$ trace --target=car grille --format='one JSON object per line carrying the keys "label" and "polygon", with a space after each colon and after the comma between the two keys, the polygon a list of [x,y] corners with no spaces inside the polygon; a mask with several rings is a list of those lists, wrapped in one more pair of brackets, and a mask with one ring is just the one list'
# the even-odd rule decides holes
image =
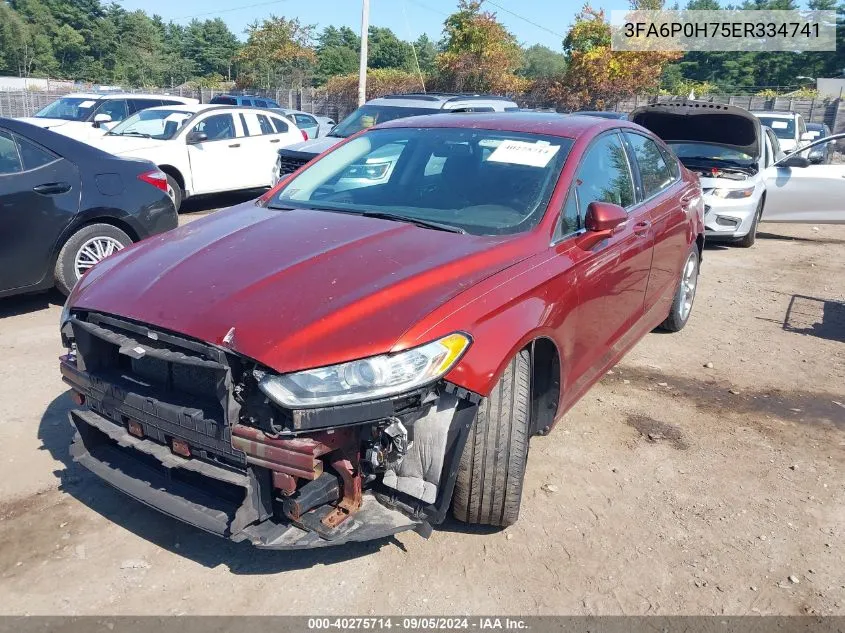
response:
{"label": "car grille", "polygon": [[281,151],[278,158],[279,176],[283,176],[294,172],[307,163],[315,156],[308,154],[294,153],[288,153]]}
{"label": "car grille", "polygon": [[177,439],[187,441],[194,457],[239,470],[246,470],[246,456],[231,445],[231,426],[240,410],[231,394],[233,360],[217,349],[198,342],[149,329],[143,326],[100,314],[89,314],[84,319],[76,317],[72,321],[77,350],[77,370],[87,385],[87,405],[116,424],[127,426],[130,421],[141,424],[145,438],[166,445]]}

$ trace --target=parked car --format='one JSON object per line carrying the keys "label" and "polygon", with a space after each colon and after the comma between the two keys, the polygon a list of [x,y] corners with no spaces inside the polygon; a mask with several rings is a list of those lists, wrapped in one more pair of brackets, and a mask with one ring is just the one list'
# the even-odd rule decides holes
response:
{"label": "parked car", "polygon": [[301,130],[307,134],[309,139],[313,139],[326,136],[335,125],[335,121],[328,117],[317,116],[310,113],[305,112],[288,108],[274,108],[270,110],[284,116],[291,121]]}
{"label": "parked car", "polygon": [[184,199],[197,195],[270,186],[272,168],[277,148],[301,142],[304,136],[291,122],[266,110],[226,106],[202,105],[197,104],[153,108],[137,113],[93,143],[99,148],[116,155],[141,158],[155,162],[167,176],[168,191],[178,211]]}
{"label": "parked car", "polygon": [[18,119],[85,142],[101,137],[111,127],[137,112],[151,107],[170,105],[196,104],[199,100],[168,95],[122,93],[116,92],[104,93],[74,93],[61,98],[42,109],[32,117],[26,117]]}
{"label": "parked car", "polygon": [[804,118],[800,113],[792,112],[768,111],[754,111],[750,113],[759,119],[761,123],[774,131],[775,135],[779,138],[781,147],[786,154],[793,152],[805,141],[813,140],[807,133],[807,128]]}
{"label": "parked car", "polygon": [[[744,109],[728,105],[691,101],[678,101],[643,106],[631,113],[629,120],[648,129],[663,139],[686,167],[698,175],[704,192],[706,233],[708,240],[728,240],[748,248],[755,243],[759,221],[782,221],[827,222],[845,218],[845,208],[839,199],[831,198],[822,193],[823,186],[845,196],[845,167],[838,167],[826,174],[816,168],[798,169],[800,161],[790,163],[778,144],[781,140],[776,130],[761,125],[761,119]],[[812,186],[818,187],[819,191],[808,196]],[[809,197],[803,201],[795,195]]]}
{"label": "parked car", "polygon": [[571,113],[574,115],[585,116],[593,116],[603,118],[624,120],[628,120],[628,114],[623,112],[607,111],[580,111]]}
{"label": "parked car", "polygon": [[[259,199],[202,219],[108,259],[83,278],[63,311],[61,333],[70,352],[59,363],[81,406],[70,414],[79,433],[71,449],[75,460],[133,498],[210,532],[269,548],[302,548],[373,539],[413,528],[425,534],[451,510],[460,521],[505,526],[518,520],[530,436],[544,434],[642,337],[658,325],[675,332],[685,326],[693,307],[704,235],[702,195],[698,180],[649,132],[622,120],[518,114],[415,117],[392,121],[346,141]],[[335,189],[345,172],[391,144],[404,147],[389,180],[380,186]]]}
{"label": "parked car", "polygon": [[[807,157],[812,164],[826,164],[830,163],[834,148],[834,143],[831,142],[815,146],[809,153]],[[808,141],[813,141],[831,136],[830,128],[825,123],[813,123],[811,122],[807,124],[807,134],[806,136]]]}
{"label": "parked car", "polygon": [[227,105],[249,107],[253,107],[265,109],[277,109],[281,107],[275,100],[263,97],[252,95],[219,95],[212,98],[208,103],[214,105]]}
{"label": "parked car", "polygon": [[17,120],[0,118],[0,296],[39,291],[55,286],[65,293],[70,291],[84,272],[105,257],[137,241],[173,228],[177,225],[177,215],[167,194],[165,175],[154,165],[146,161],[120,159],[72,139]]}
{"label": "parked car", "polygon": [[445,112],[455,113],[519,111],[517,104],[508,98],[493,96],[439,93],[427,93],[425,94],[405,94],[391,95],[371,100],[350,114],[324,137],[295,144],[279,151],[273,175],[274,184],[284,175],[292,173],[318,155],[352,135],[377,124],[400,118]]}

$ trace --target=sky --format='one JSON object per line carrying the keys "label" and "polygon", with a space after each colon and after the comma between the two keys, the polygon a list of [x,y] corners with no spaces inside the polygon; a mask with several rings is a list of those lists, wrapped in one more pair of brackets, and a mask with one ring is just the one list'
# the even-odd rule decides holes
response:
{"label": "sky", "polygon": [[[120,0],[120,5],[129,10],[143,9],[150,14],[158,14],[166,21],[186,23],[193,17],[200,19],[222,18],[239,38],[244,39],[243,32],[248,24],[274,14],[290,18],[297,17],[305,24],[316,24],[321,28],[329,25],[348,26],[356,31],[360,31],[361,15],[361,0],[198,0]],[[542,44],[559,51],[563,37],[576,14],[583,5],[583,0],[487,0],[487,9],[496,12],[501,22],[525,45]],[[444,19],[457,8],[457,0],[371,0],[370,19],[371,25],[391,28],[401,39],[414,40],[424,33],[436,41],[440,38]],[[629,8],[628,0],[596,0],[593,5],[608,10]]]}

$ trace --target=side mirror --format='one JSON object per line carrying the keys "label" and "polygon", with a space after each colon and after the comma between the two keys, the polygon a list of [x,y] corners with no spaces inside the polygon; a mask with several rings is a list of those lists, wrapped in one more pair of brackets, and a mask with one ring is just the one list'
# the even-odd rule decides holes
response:
{"label": "side mirror", "polygon": [[104,113],[99,113],[94,116],[93,123],[93,128],[100,128],[101,124],[108,123],[112,121],[111,115]]}
{"label": "side mirror", "polygon": [[204,132],[196,131],[192,131],[187,134],[186,139],[186,144],[191,145],[199,144],[208,140],[208,135]]}
{"label": "side mirror", "polygon": [[594,201],[588,205],[585,220],[586,231],[578,240],[579,247],[587,251],[600,242],[610,237],[622,227],[628,221],[628,215],[624,208],[613,203]]}
{"label": "side mirror", "polygon": [[784,160],[777,164],[781,167],[785,167],[806,168],[811,164],[808,158],[804,157],[797,153],[792,153]]}

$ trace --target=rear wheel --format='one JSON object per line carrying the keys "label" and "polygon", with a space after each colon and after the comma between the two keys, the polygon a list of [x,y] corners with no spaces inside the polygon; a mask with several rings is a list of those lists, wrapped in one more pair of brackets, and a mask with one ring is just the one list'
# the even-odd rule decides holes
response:
{"label": "rear wheel", "polygon": [[484,524],[504,527],[514,524],[518,518],[528,452],[530,407],[530,354],[522,350],[511,362],[489,396],[482,400],[461,457],[452,504],[453,514],[458,520],[473,524]]}
{"label": "rear wheel", "polygon": [[672,332],[678,332],[685,326],[691,313],[697,287],[699,271],[700,256],[697,245],[694,245],[684,263],[679,284],[669,315],[660,327],[665,330]]}
{"label": "rear wheel", "polygon": [[123,231],[109,224],[93,224],[82,228],[71,236],[62,247],[57,258],[54,275],[56,285],[60,291],[67,295],[85,272],[106,257],[132,244],[131,238]]}
{"label": "rear wheel", "polygon": [[174,177],[169,174],[165,174],[167,181],[167,194],[171,199],[178,214],[184,195],[181,187]]}
{"label": "rear wheel", "polygon": [[738,245],[745,248],[749,248],[755,244],[759,221],[763,210],[763,199],[761,199],[755,211],[755,215],[749,232],[742,238],[737,241]]}

